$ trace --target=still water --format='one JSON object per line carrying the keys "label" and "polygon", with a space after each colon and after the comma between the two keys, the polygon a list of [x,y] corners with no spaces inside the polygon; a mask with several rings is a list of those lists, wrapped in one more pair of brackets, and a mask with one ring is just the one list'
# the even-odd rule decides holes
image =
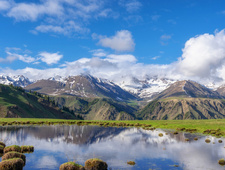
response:
{"label": "still water", "polygon": [[[182,169],[189,170],[216,170],[225,169],[225,167],[219,165],[218,160],[225,157],[224,139],[222,143],[218,143],[218,139],[213,137],[198,136],[199,140],[197,141],[192,139],[197,136],[186,133],[180,133],[176,136],[169,132],[166,136],[166,131],[159,129],[153,131],[134,128],[124,128],[108,127],[67,125],[53,125],[51,126],[22,126],[0,127],[0,140],[4,141],[7,146],[15,144],[20,145],[33,145],[35,149],[34,153],[26,154],[27,159],[26,163],[25,170],[32,169],[32,170],[43,169],[59,169],[60,164],[70,161],[74,161],[79,164],[84,165],[85,160],[92,158],[99,158],[106,162],[107,162],[109,169],[138,169],[147,170],[152,169],[161,170],[178,170]],[[126,161],[135,161],[137,165],[133,166],[127,165]],[[212,143],[205,143],[205,138],[210,138]],[[164,133],[163,137],[158,136],[159,133]],[[188,142],[184,141],[187,137],[191,140]],[[174,165],[179,165],[179,167],[175,167]]]}

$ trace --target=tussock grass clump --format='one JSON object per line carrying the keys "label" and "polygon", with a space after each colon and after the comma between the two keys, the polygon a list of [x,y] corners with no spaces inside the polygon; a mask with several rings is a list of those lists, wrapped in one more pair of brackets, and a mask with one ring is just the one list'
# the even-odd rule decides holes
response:
{"label": "tussock grass clump", "polygon": [[205,130],[204,129],[203,134],[208,134],[212,131],[209,129]]}
{"label": "tussock grass clump", "polygon": [[193,139],[197,141],[199,139],[196,137]]}
{"label": "tussock grass clump", "polygon": [[222,143],[223,141],[222,140],[218,140],[218,143]]}
{"label": "tussock grass clump", "polygon": [[23,161],[25,166],[26,162],[26,156],[24,154],[17,152],[9,152],[7,153],[2,156],[2,160],[6,160],[14,158],[21,158]]}
{"label": "tussock grass clump", "polygon": [[144,125],[144,127],[151,127],[153,125]]}
{"label": "tussock grass clump", "polygon": [[83,166],[75,163],[73,162],[67,162],[61,165],[60,166],[59,170],[85,170]]}
{"label": "tussock grass clump", "polygon": [[20,158],[14,158],[12,159],[5,160],[1,162],[0,163],[0,169],[3,170],[22,170],[24,165],[24,163],[22,159]]}
{"label": "tussock grass clump", "polygon": [[184,128],[178,128],[175,130],[180,131],[184,131],[186,129]]}
{"label": "tussock grass clump", "polygon": [[225,164],[225,160],[223,159],[221,159],[217,162],[221,165],[224,166]]}
{"label": "tussock grass clump", "polygon": [[0,145],[0,153],[1,155],[4,151],[4,146]]}
{"label": "tussock grass clump", "polygon": [[107,170],[108,165],[106,165],[108,164],[100,159],[96,158],[93,158],[88,160],[85,162],[85,170]]}
{"label": "tussock grass clump", "polygon": [[28,146],[25,145],[21,146],[21,152],[24,153],[29,153],[34,152],[34,146]]}
{"label": "tussock grass clump", "polygon": [[158,136],[161,137],[164,135],[161,133],[159,133]]}
{"label": "tussock grass clump", "polygon": [[206,143],[210,143],[212,141],[210,139],[206,139],[205,141]]}
{"label": "tussock grass clump", "polygon": [[153,130],[152,131],[156,129],[155,127],[151,127],[153,128],[149,128],[149,130]]}
{"label": "tussock grass clump", "polygon": [[4,143],[0,141],[0,145],[4,147],[6,146],[5,143]]}
{"label": "tussock grass clump", "polygon": [[194,129],[188,128],[184,130],[187,132],[192,133],[197,132],[197,129]]}
{"label": "tussock grass clump", "polygon": [[127,164],[135,166],[133,165],[137,164],[133,161],[128,161]]}
{"label": "tussock grass clump", "polygon": [[4,148],[4,153],[10,152],[13,151],[17,152],[21,152],[21,150],[20,146],[16,145],[10,145],[12,146],[8,146]]}
{"label": "tussock grass clump", "polygon": [[141,124],[137,123],[135,123],[134,126],[137,127],[141,126]]}
{"label": "tussock grass clump", "polygon": [[172,133],[175,135],[177,135],[179,133],[176,131]]}
{"label": "tussock grass clump", "polygon": [[189,141],[188,137],[187,139],[186,137],[185,141]]}

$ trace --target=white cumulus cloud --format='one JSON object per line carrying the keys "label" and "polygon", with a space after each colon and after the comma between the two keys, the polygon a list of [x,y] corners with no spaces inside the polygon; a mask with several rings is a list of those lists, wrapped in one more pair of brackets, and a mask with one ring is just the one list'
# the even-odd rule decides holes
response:
{"label": "white cumulus cloud", "polygon": [[53,64],[57,64],[59,60],[63,58],[63,55],[59,54],[59,52],[56,53],[42,52],[40,54],[39,52],[40,59],[43,63],[44,62],[49,65]]}
{"label": "white cumulus cloud", "polygon": [[183,52],[182,56],[177,63],[177,67],[179,72],[184,75],[190,77],[198,77],[203,79],[207,78],[211,78],[215,77],[225,79],[225,77],[219,77],[220,73],[220,72],[224,67],[225,69],[225,31],[223,30],[219,32],[214,33],[216,34],[215,35],[211,34],[205,34],[201,35],[191,38],[185,43],[185,47],[183,48]]}
{"label": "white cumulus cloud", "polygon": [[133,40],[131,32],[127,30],[120,30],[122,31],[117,31],[115,35],[111,37],[101,36],[94,35],[95,38],[99,38],[99,40],[98,44],[104,47],[108,47],[114,50],[119,51],[133,51],[135,46],[134,40]]}

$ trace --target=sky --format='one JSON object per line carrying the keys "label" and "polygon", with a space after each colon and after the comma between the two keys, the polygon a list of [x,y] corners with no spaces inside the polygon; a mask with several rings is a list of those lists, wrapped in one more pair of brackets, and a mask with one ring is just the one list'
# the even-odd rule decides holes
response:
{"label": "sky", "polygon": [[16,75],[21,74],[31,79],[35,80],[59,75],[62,76],[70,76],[85,73],[91,74],[98,77],[107,78],[113,80],[123,77],[133,77],[141,79],[148,77],[156,77],[176,79],[191,79],[196,81],[213,82],[218,83],[225,82],[225,0],[219,0],[113,0],[0,0],[0,73],[6,75]]}

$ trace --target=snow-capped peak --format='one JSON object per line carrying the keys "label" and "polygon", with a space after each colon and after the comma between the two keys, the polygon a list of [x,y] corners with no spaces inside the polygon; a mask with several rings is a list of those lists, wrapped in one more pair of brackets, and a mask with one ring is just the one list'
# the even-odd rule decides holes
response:
{"label": "snow-capped peak", "polygon": [[10,85],[11,84],[15,86],[25,87],[30,84],[34,82],[30,80],[22,75],[13,76],[1,75],[0,76],[0,84]]}

